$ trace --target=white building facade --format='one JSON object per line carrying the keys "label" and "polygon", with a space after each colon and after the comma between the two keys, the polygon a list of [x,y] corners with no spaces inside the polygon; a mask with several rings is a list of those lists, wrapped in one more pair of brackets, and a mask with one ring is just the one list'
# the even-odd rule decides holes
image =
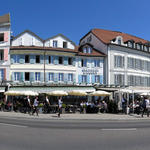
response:
{"label": "white building facade", "polygon": [[127,34],[119,32],[99,29],[93,29],[83,37],[80,41],[80,45],[84,45],[86,43],[90,43],[95,48],[106,55],[107,57],[104,58],[104,84],[111,85],[120,85],[149,87],[150,85],[150,52],[149,41]]}

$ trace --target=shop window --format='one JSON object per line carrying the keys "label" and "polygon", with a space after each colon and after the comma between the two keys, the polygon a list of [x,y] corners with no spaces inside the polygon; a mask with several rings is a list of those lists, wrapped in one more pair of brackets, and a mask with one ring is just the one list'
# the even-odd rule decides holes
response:
{"label": "shop window", "polygon": [[29,72],[25,72],[25,81],[29,81],[30,77],[30,73]]}

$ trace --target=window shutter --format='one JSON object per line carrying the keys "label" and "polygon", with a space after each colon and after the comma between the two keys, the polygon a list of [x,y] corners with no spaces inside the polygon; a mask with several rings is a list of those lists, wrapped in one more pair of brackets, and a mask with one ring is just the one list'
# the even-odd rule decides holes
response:
{"label": "window shutter", "polygon": [[45,81],[48,82],[49,80],[49,74],[50,73],[46,72],[45,77]]}
{"label": "window shutter", "polygon": [[8,49],[4,49],[4,61],[7,61],[8,59]]}
{"label": "window shutter", "polygon": [[81,67],[81,59],[78,59],[78,67]]}
{"label": "window shutter", "polygon": [[8,80],[6,78],[6,67],[4,70],[4,80]]}
{"label": "window shutter", "polygon": [[12,72],[11,75],[11,80],[14,81],[14,72]]}
{"label": "window shutter", "polygon": [[25,81],[25,73],[23,72],[21,72],[21,81]]}
{"label": "window shutter", "polygon": [[64,82],[67,82],[68,80],[68,74],[66,72],[64,75]]}
{"label": "window shutter", "polygon": [[12,55],[11,56],[11,64],[14,64],[14,57],[16,56]]}
{"label": "window shutter", "polygon": [[1,69],[1,80],[4,80],[4,69]]}
{"label": "window shutter", "polygon": [[20,59],[19,60],[20,64],[24,64],[25,62],[25,56],[24,55],[20,55]]}
{"label": "window shutter", "polygon": [[73,74],[73,81],[75,84],[76,80],[76,76],[77,75]]}
{"label": "window shutter", "polygon": [[44,62],[44,56],[42,55],[40,55],[40,64],[43,64]]}
{"label": "window shutter", "polygon": [[68,57],[64,57],[64,65],[68,65]]}
{"label": "window shutter", "polygon": [[76,64],[76,58],[73,58],[73,66],[77,65]]}
{"label": "window shutter", "polygon": [[103,75],[100,75],[100,84],[103,84]]}
{"label": "window shutter", "polygon": [[87,75],[87,82],[89,85],[90,81],[90,75]]}
{"label": "window shutter", "polygon": [[81,83],[82,81],[82,76],[80,75],[78,75],[78,83]]}
{"label": "window shutter", "polygon": [[30,62],[31,64],[35,64],[35,55],[30,55]]}
{"label": "window shutter", "polygon": [[54,81],[57,82],[58,82],[58,73],[54,73]]}
{"label": "window shutter", "polygon": [[8,32],[4,32],[4,41],[7,42],[8,42]]}
{"label": "window shutter", "polygon": [[[52,56],[48,56],[46,55],[45,57],[46,61],[45,59],[45,64],[49,64],[49,57],[50,57]],[[50,63],[51,63],[51,62],[50,61]]]}
{"label": "window shutter", "polygon": [[95,83],[95,75],[92,75],[92,83]]}
{"label": "window shutter", "polygon": [[92,68],[95,67],[94,64],[94,60],[91,60],[91,64]]}
{"label": "window shutter", "polygon": [[51,63],[54,64],[54,56],[51,56]]}
{"label": "window shutter", "polygon": [[40,78],[41,82],[44,82],[44,73],[42,71],[40,74]]}
{"label": "window shutter", "polygon": [[33,82],[34,80],[34,72],[30,72],[30,82]]}
{"label": "window shutter", "polygon": [[54,59],[54,64],[57,65],[58,63],[58,56],[55,56]]}
{"label": "window shutter", "polygon": [[114,56],[114,67],[117,67],[117,56]]}

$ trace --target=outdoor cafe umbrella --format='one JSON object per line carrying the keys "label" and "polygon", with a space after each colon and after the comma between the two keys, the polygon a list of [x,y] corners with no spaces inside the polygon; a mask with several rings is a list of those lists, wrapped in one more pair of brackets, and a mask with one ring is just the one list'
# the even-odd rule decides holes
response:
{"label": "outdoor cafe umbrella", "polygon": [[150,93],[145,92],[143,93],[139,94],[142,96],[150,96]]}
{"label": "outdoor cafe umbrella", "polygon": [[68,94],[68,93],[64,91],[58,90],[59,91],[54,91],[46,93],[47,95],[56,96],[67,96]]}
{"label": "outdoor cafe umbrella", "polygon": [[27,91],[23,92],[23,95],[28,96],[38,96],[39,95],[38,92],[30,91]]}
{"label": "outdoor cafe umbrella", "polygon": [[109,93],[105,91],[95,91],[91,93],[90,92],[89,96],[110,96],[110,93]]}
{"label": "outdoor cafe umbrella", "polygon": [[4,93],[4,95],[11,96],[19,96],[24,94],[20,91],[8,91]]}
{"label": "outdoor cafe umbrella", "polygon": [[87,94],[85,91],[81,90],[71,90],[73,91],[68,91],[68,95],[79,96],[86,96]]}

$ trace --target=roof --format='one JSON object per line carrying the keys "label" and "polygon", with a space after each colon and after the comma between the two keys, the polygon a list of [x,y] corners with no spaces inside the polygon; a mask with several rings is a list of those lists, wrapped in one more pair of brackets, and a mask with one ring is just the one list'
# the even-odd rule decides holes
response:
{"label": "roof", "polygon": [[[106,56],[105,54],[94,48],[92,47],[94,46],[88,43],[85,44],[80,46],[78,50],[78,56],[86,56],[93,57],[91,56],[95,57]],[[82,49],[84,46],[88,46],[87,45],[91,47],[92,49],[92,53],[83,53]]]}
{"label": "roof", "polygon": [[29,30],[26,30],[22,32],[15,37],[14,36],[12,41],[16,39],[25,33],[28,33],[36,37],[41,41],[43,42],[43,39],[42,39],[34,33],[33,32]]}
{"label": "roof", "polygon": [[12,46],[11,45],[10,50],[40,50],[55,51],[70,52],[77,53],[78,52],[78,48],[76,45],[75,49],[60,48],[51,47],[47,47],[33,46]]}
{"label": "roof", "polygon": [[75,47],[76,45],[76,44],[68,38],[62,34],[58,34],[45,40],[46,41],[54,38],[60,36],[62,37],[73,44]]}
{"label": "roof", "polygon": [[92,29],[89,33],[91,32],[92,33],[100,40],[104,43],[107,44],[111,43],[111,40],[115,39],[117,36],[121,36],[123,37],[123,41],[126,42],[130,40],[132,40],[136,43],[140,43],[144,44],[150,41],[146,40],[145,40],[141,38],[128,34],[116,31],[107,30],[101,29]]}
{"label": "roof", "polygon": [[0,24],[3,23],[10,23],[10,14],[9,13],[2,16],[0,16]]}

